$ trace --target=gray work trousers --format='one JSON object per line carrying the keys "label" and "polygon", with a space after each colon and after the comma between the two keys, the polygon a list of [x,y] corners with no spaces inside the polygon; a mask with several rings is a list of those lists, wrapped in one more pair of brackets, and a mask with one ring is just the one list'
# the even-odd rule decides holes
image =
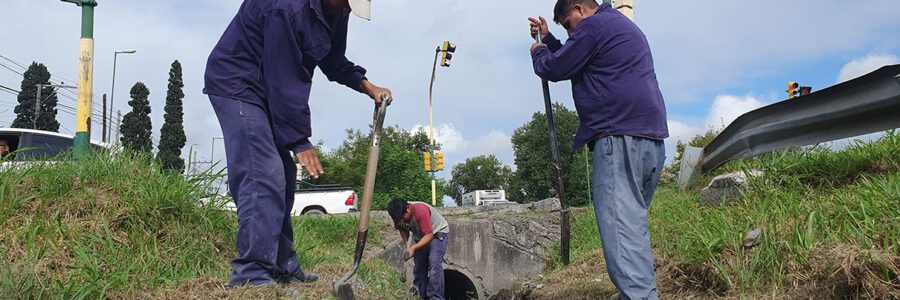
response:
{"label": "gray work trousers", "polygon": [[648,211],[664,165],[665,153],[663,141],[629,136],[608,136],[594,140],[593,167],[593,201],[596,219],[608,272],[613,283],[620,292],[622,299],[658,299],[655,275],[656,267],[650,244],[648,217]]}

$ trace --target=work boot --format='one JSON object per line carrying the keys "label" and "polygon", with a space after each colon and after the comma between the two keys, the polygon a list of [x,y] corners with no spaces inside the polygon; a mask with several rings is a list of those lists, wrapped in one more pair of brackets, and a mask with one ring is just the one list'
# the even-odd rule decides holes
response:
{"label": "work boot", "polygon": [[279,278],[278,281],[280,283],[311,283],[319,281],[319,276],[316,274],[307,274],[301,271],[298,274],[290,276]]}

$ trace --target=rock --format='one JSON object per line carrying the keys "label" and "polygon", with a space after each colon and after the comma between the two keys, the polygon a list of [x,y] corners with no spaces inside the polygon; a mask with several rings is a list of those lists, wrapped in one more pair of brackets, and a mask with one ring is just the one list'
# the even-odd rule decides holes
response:
{"label": "rock", "polygon": [[538,284],[536,287],[536,289],[543,289],[541,288],[545,285],[541,284]]}
{"label": "rock", "polygon": [[746,248],[751,248],[759,244],[760,242],[760,237],[762,233],[762,229],[758,228],[754,228],[746,233],[745,237],[743,241],[743,246]]}
{"label": "rock", "polygon": [[598,277],[593,280],[593,281],[598,283],[602,282],[602,278]]}
{"label": "rock", "polygon": [[[718,206],[726,202],[742,200],[741,192],[746,190],[748,186],[747,174],[741,171],[738,171],[718,176],[712,179],[709,185],[701,190],[700,195],[701,201],[710,205]],[[763,175],[762,171],[755,170],[749,172],[749,176],[758,177]]]}
{"label": "rock", "polygon": [[560,204],[558,198],[550,198],[535,202],[530,205],[533,212],[558,212],[560,209]]}

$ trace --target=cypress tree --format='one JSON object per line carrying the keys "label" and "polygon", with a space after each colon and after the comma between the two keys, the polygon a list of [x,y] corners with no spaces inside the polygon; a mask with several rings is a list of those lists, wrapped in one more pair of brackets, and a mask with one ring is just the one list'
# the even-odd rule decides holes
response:
{"label": "cypress tree", "polygon": [[121,142],[126,149],[130,149],[137,152],[149,152],[152,148],[151,134],[152,130],[152,125],[150,117],[151,108],[148,100],[149,92],[148,88],[142,82],[137,82],[132,88],[130,92],[131,100],[127,103],[132,107],[132,111],[128,113],[123,117],[121,130],[122,132]]}
{"label": "cypress tree", "polygon": [[180,61],[176,60],[172,63],[169,75],[168,88],[165,108],[164,123],[161,130],[160,142],[158,148],[157,159],[162,165],[164,169],[183,172],[184,168],[184,160],[180,157],[182,149],[186,142],[183,124],[183,101],[184,95],[183,90],[182,69]]}
{"label": "cypress tree", "polygon": [[37,84],[50,84],[51,75],[45,65],[33,62],[26,71],[23,76],[20,92],[17,99],[19,104],[15,107],[14,111],[17,115],[11,126],[15,128],[31,128],[49,131],[58,132],[60,125],[56,119],[58,98],[53,87],[44,87],[41,91],[41,98],[38,116],[36,125],[35,122],[35,102],[37,90]]}

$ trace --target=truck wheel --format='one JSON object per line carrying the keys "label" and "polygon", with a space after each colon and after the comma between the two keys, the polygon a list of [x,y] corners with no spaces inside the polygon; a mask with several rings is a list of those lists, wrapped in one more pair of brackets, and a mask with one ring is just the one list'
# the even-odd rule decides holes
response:
{"label": "truck wheel", "polygon": [[319,215],[323,215],[327,214],[325,212],[321,210],[316,208],[312,208],[303,213],[303,215],[311,215],[315,216]]}

